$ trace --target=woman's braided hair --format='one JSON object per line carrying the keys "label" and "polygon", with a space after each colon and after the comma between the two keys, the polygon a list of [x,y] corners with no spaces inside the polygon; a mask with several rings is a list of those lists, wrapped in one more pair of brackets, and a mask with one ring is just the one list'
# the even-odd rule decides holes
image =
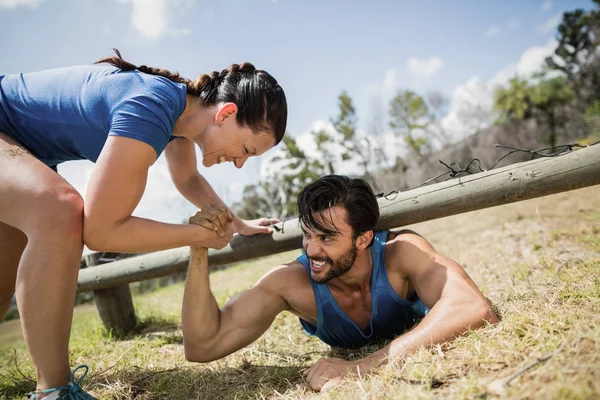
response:
{"label": "woman's braided hair", "polygon": [[95,63],[108,63],[124,71],[136,70],[145,73],[164,77],[174,82],[186,85],[188,94],[200,97],[206,106],[210,106],[225,102],[231,102],[236,104],[238,108],[236,120],[239,125],[250,128],[255,133],[266,131],[273,133],[276,144],[280,142],[284,136],[287,122],[287,104],[284,91],[275,79],[267,72],[263,70],[257,70],[251,63],[233,64],[220,72],[214,71],[210,74],[203,74],[193,81],[189,80],[170,70],[150,67],[143,65],[137,66],[123,59],[118,49],[113,49],[117,55],[99,60]]}

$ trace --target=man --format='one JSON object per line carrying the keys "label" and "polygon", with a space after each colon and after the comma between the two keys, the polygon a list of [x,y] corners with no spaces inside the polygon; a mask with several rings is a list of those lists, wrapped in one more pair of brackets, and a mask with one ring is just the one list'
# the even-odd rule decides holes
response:
{"label": "man", "polygon": [[[391,232],[374,232],[379,216],[377,200],[368,184],[361,180],[330,174],[304,188],[298,199],[299,219],[303,233],[303,246],[305,253],[296,260],[271,270],[252,288],[233,298],[220,310],[210,290],[206,249],[192,249],[183,303],[183,333],[186,359],[196,362],[207,362],[224,357],[254,342],[266,331],[280,312],[288,311],[298,316],[305,331],[334,347],[358,347],[385,339],[393,339],[388,345],[360,360],[348,361],[335,358],[322,359],[304,373],[310,388],[320,391],[327,382],[357,371],[364,374],[383,363],[400,358],[424,346],[445,342],[470,330],[498,320],[488,301],[460,265],[441,255],[423,238],[411,231]],[[197,223],[228,224],[227,215],[219,208],[211,214],[209,210],[204,221],[190,221]]]}

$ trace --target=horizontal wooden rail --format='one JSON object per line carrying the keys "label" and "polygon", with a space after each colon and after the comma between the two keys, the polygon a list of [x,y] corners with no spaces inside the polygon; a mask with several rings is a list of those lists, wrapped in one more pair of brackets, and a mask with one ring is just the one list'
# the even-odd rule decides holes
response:
{"label": "horizontal wooden rail", "polygon": [[[381,215],[377,229],[390,229],[428,220],[571,190],[600,183],[600,145],[595,145],[553,158],[542,158],[427,186],[379,199]],[[167,276],[186,271],[190,250],[186,247],[145,254],[112,262],[95,267],[81,269],[79,274],[78,291],[86,291],[104,289],[132,282]],[[236,235],[227,247],[219,251],[209,250],[209,261],[212,266],[227,264],[301,248],[301,232],[296,219],[278,225],[283,229],[270,235],[262,235],[249,237]]]}

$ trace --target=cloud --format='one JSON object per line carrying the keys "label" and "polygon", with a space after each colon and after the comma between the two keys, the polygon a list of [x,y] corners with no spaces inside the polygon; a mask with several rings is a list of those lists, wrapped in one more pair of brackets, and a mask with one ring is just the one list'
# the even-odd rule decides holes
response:
{"label": "cloud", "polygon": [[547,12],[551,10],[552,9],[552,5],[551,1],[544,1],[542,4],[541,9],[543,12]]}
{"label": "cloud", "polygon": [[[369,159],[375,160],[377,156],[380,161],[383,154],[387,162],[387,166],[391,167],[394,163],[396,156],[404,155],[407,151],[406,146],[399,145],[399,140],[390,130],[383,132],[377,136],[364,134],[366,133],[358,129],[356,135],[363,140],[368,141],[370,145],[368,146],[370,154]],[[341,140],[341,136],[330,122],[316,119],[307,131],[295,137],[295,141],[298,147],[309,157],[319,157],[319,152],[314,137],[310,132],[323,130],[330,136]],[[284,151],[280,148],[261,159],[260,176],[262,180],[268,180],[285,170],[292,174],[293,170],[289,169],[290,160],[285,158]],[[349,160],[343,160],[342,155],[346,151],[341,145],[332,145],[328,149],[332,154],[333,164],[335,172],[350,175],[361,175],[363,172],[359,157],[354,154]],[[273,161],[276,158],[280,159]]]}
{"label": "cloud", "polygon": [[502,24],[496,24],[492,25],[488,28],[484,34],[485,37],[492,37],[501,36],[505,30],[514,30],[518,29],[520,25],[518,20],[512,19],[503,26]]}
{"label": "cloud", "polygon": [[407,69],[409,73],[415,76],[423,78],[428,78],[432,76],[437,72],[443,68],[444,63],[442,59],[438,57],[433,57],[426,59],[420,59],[415,57],[411,57],[408,61],[407,65]]}
{"label": "cloud", "polygon": [[556,29],[557,25],[558,26],[562,19],[562,11],[561,11],[549,18],[543,23],[539,25],[538,25],[537,29],[539,33],[544,34],[544,35],[549,33]]}
{"label": "cloud", "polygon": [[518,20],[514,19],[507,23],[507,29],[511,30],[515,30],[515,29],[519,28],[520,24]]}
{"label": "cloud", "polygon": [[131,4],[132,10],[131,19],[131,23],[134,29],[145,38],[152,40],[156,40],[166,35],[175,36],[181,36],[190,34],[189,28],[175,28],[171,26],[171,21],[173,17],[173,13],[180,13],[184,12],[193,6],[195,0],[187,0],[183,1],[173,0],[119,0],[123,3]]}
{"label": "cloud", "polygon": [[180,29],[172,29],[168,31],[168,34],[173,37],[177,37],[186,36],[190,34],[191,34],[191,30],[187,28],[182,28]]}
{"label": "cloud", "polygon": [[502,29],[500,26],[496,25],[492,25],[486,30],[485,35],[486,37],[490,37],[499,36],[502,34]]}
{"label": "cloud", "polygon": [[11,9],[19,7],[29,7],[34,9],[38,7],[44,0],[0,0],[0,9],[4,8],[5,9]]}
{"label": "cloud", "polygon": [[401,79],[399,78],[402,73],[403,72],[395,68],[391,68],[384,71],[383,79],[373,82],[367,85],[364,89],[364,94],[366,98],[380,98],[387,99],[392,97],[395,93],[398,88]]}
{"label": "cloud", "polygon": [[526,79],[529,79],[533,73],[537,72],[545,62],[545,58],[552,55],[557,46],[557,41],[552,37],[544,46],[533,46],[525,50],[517,62],[509,64],[495,73],[489,81],[490,84],[495,85],[503,84],[516,75]]}
{"label": "cloud", "polygon": [[450,140],[456,141],[490,125],[493,121],[493,86],[476,76],[455,88],[452,95],[451,101],[450,112],[441,120],[441,126],[447,134]]}
{"label": "cloud", "polygon": [[392,98],[396,94],[399,89],[404,89],[408,88],[419,91],[426,90],[430,83],[430,78],[443,68],[444,62],[441,58],[433,56],[427,59],[422,59],[415,57],[409,58],[404,68],[389,68],[384,71],[382,78],[365,86],[363,90],[363,96],[367,99],[380,99],[385,102]]}
{"label": "cloud", "polygon": [[485,81],[476,75],[454,89],[449,113],[442,120],[442,126],[453,140],[458,140],[490,125],[494,120],[493,103],[494,92],[499,85],[504,85],[516,75],[528,80],[534,72],[539,71],[545,61],[546,57],[551,55],[558,44],[555,39],[551,39],[544,46],[533,46],[525,50],[517,62],[512,63],[497,71],[489,80]]}

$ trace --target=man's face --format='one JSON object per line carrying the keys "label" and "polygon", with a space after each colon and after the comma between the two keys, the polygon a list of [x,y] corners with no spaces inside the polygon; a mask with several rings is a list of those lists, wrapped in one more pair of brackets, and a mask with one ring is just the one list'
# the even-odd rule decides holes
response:
{"label": "man's face", "polygon": [[357,252],[356,244],[351,226],[347,222],[347,216],[346,211],[343,207],[335,206],[324,211],[325,221],[317,212],[314,216],[315,220],[321,225],[328,227],[335,226],[340,231],[332,234],[328,234],[323,232],[309,230],[306,226],[302,225],[303,235],[303,247],[310,260],[311,279],[318,283],[324,283],[332,279],[340,276],[350,270],[356,258]]}

